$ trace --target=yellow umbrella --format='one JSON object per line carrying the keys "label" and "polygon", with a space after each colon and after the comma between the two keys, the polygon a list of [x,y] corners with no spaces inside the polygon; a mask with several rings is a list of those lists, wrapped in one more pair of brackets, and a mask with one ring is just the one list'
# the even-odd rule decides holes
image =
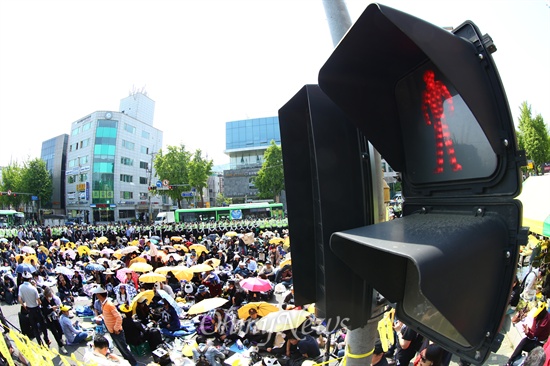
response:
{"label": "yellow umbrella", "polygon": [[121,253],[121,249],[119,249],[115,251],[112,255],[116,257],[118,259],[120,259],[121,258],[123,254]]}
{"label": "yellow umbrella", "polygon": [[289,250],[290,246],[290,237],[288,236],[286,236],[284,240],[283,247],[284,250],[287,251]]}
{"label": "yellow umbrella", "polygon": [[164,275],[159,273],[155,273],[151,272],[152,273],[148,273],[142,274],[139,278],[139,282],[146,283],[154,283],[166,281],[166,276]]}
{"label": "yellow umbrella", "polygon": [[230,231],[224,234],[224,235],[228,237],[233,237],[238,235],[239,234],[233,231]]}
{"label": "yellow umbrella", "polygon": [[145,291],[139,292],[132,300],[130,304],[130,308],[134,311],[139,300],[144,296],[147,300],[147,304],[150,304],[155,294],[153,290],[147,290]]}
{"label": "yellow umbrella", "polygon": [[181,244],[175,244],[174,247],[175,249],[180,250],[181,250],[187,253],[188,251],[189,253],[189,250],[185,245]]}
{"label": "yellow umbrella", "polygon": [[127,244],[130,244],[128,245],[135,246],[139,246],[139,240],[133,240]]}
{"label": "yellow umbrella", "polygon": [[219,266],[221,262],[220,259],[215,258],[211,258],[207,260],[203,263],[209,265],[214,268]]}
{"label": "yellow umbrella", "polygon": [[31,260],[34,260],[34,265],[37,266],[38,266],[39,262],[37,257],[35,256],[37,255],[29,255],[24,258],[23,263],[27,263],[31,264]]}
{"label": "yellow umbrella", "polygon": [[46,254],[47,255],[49,255],[49,251],[46,247],[42,246],[40,246],[36,249],[38,249],[38,251],[40,251]]}
{"label": "yellow umbrella", "polygon": [[269,240],[269,243],[272,244],[280,244],[284,243],[284,239],[282,238],[273,238]]}
{"label": "yellow umbrella", "polygon": [[96,249],[92,249],[92,251],[91,249],[89,255],[97,255],[97,256],[101,255],[100,251]]}
{"label": "yellow umbrella", "polygon": [[109,242],[108,238],[104,236],[103,236],[101,237],[100,237],[96,239],[96,243],[101,244],[105,244]]}
{"label": "yellow umbrella", "polygon": [[209,252],[205,246],[201,244],[194,244],[189,247],[189,250],[195,250],[197,254],[198,255],[199,255],[203,252],[209,253],[207,252]]}
{"label": "yellow umbrella", "polygon": [[78,253],[81,255],[81,256],[85,254],[89,255],[91,251],[89,247],[82,245],[77,248]]}
{"label": "yellow umbrella", "polygon": [[204,313],[219,307],[223,305],[229,301],[228,299],[217,297],[213,298],[210,298],[202,300],[189,308],[188,314],[193,315]]}
{"label": "yellow umbrella", "polygon": [[177,242],[182,242],[183,240],[184,239],[180,236],[173,236],[169,239],[172,241]]}
{"label": "yellow umbrella", "polygon": [[281,310],[276,306],[266,302],[251,302],[241,306],[238,310],[238,315],[240,319],[245,319],[249,317],[249,310],[254,309],[257,311],[259,316],[263,317],[270,313],[275,312]]}
{"label": "yellow umbrella", "polygon": [[200,264],[194,265],[188,268],[193,272],[196,273],[202,272],[214,270],[213,269],[212,267],[208,265],[203,263],[204,264]]}
{"label": "yellow umbrella", "polygon": [[191,271],[188,267],[180,266],[163,266],[165,267],[160,267],[155,270],[155,273],[158,273],[166,275],[168,272],[172,272],[179,281],[184,280],[190,281],[193,277],[193,271]]}
{"label": "yellow umbrella", "polygon": [[286,265],[291,265],[292,261],[291,263],[291,258],[289,258],[284,260],[280,263],[279,268],[283,268]]}
{"label": "yellow umbrella", "polygon": [[135,262],[137,263],[133,263],[129,268],[130,270],[143,273],[152,271],[153,267],[149,264],[140,262]]}
{"label": "yellow umbrella", "polygon": [[134,263],[140,262],[143,263],[147,263],[147,260],[145,258],[141,257],[137,257],[133,259],[128,263],[131,265]]}

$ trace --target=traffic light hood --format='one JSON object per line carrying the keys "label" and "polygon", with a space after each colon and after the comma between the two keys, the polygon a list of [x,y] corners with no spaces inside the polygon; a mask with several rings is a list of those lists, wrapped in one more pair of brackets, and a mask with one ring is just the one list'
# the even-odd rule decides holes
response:
{"label": "traffic light hood", "polygon": [[[474,24],[466,22],[452,33],[400,11],[378,4],[371,4],[350,29],[319,72],[319,86],[363,133],[393,169],[408,176],[405,196],[409,198],[429,186],[439,182],[456,180],[446,172],[455,171],[459,181],[477,181],[481,184],[477,189],[492,194],[496,182],[500,180],[508,164],[506,153],[517,150],[513,122],[502,86],[491,56]],[[423,114],[431,117],[434,129],[441,120],[444,134],[460,134],[452,129],[470,129],[470,134],[484,136],[486,140],[479,143],[483,150],[471,153],[471,147],[477,145],[459,146],[455,138],[452,152],[445,151],[451,161],[456,150],[456,165],[451,165],[441,174],[426,174],[418,172],[429,159],[434,160],[444,151],[433,152],[409,140],[428,141],[435,132],[419,127],[425,124],[422,115],[423,79],[429,71],[435,72],[435,79],[431,81],[452,94],[442,104],[439,119],[433,107]],[[520,193],[519,179],[497,189],[513,196]],[[475,171],[486,158],[491,159],[483,169]],[[450,139],[444,138],[441,143],[447,145]],[[435,144],[431,141],[423,146]],[[470,127],[479,129],[474,132]]]}

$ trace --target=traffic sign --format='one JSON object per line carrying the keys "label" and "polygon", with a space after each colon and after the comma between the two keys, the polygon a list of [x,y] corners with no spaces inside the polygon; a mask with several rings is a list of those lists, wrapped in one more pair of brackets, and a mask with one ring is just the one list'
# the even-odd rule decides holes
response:
{"label": "traffic sign", "polygon": [[169,180],[165,179],[162,181],[162,185],[164,186],[168,186],[169,184]]}
{"label": "traffic sign", "polygon": [[193,197],[194,195],[194,193],[192,192],[182,192],[181,195],[183,197]]}
{"label": "traffic sign", "polygon": [[163,181],[157,180],[156,184],[155,184],[157,188],[158,188],[162,187],[163,183],[161,182]]}
{"label": "traffic sign", "polygon": [[7,192],[8,196],[11,196],[12,192],[13,191],[9,190]]}
{"label": "traffic sign", "polygon": [[196,192],[196,188],[192,188],[191,191],[191,192],[195,193]]}
{"label": "traffic sign", "polygon": [[34,201],[38,201],[38,196],[31,196],[31,200]]}

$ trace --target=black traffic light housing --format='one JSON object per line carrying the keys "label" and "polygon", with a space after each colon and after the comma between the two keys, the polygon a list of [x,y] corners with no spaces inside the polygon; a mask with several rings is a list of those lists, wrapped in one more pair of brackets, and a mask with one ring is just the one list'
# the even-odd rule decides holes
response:
{"label": "black traffic light housing", "polygon": [[326,319],[330,329],[344,325],[353,328],[364,325],[368,319],[372,300],[372,290],[362,278],[331,252],[329,245],[331,233],[372,223],[369,214],[372,210],[372,199],[368,194],[372,192],[369,161],[363,154],[368,152],[367,141],[356,128],[321,90],[317,85],[306,85],[279,110],[279,119],[290,232],[292,232],[292,263],[295,303],[301,305],[315,303],[317,315]]}
{"label": "black traffic light housing", "polygon": [[[404,13],[381,5],[373,4],[368,7],[342,40],[319,73],[319,86],[330,100],[324,102],[339,117],[331,119],[322,113],[324,105],[311,103],[313,86],[279,110],[290,227],[293,233],[293,266],[297,278],[307,271],[316,272],[316,288],[306,288],[311,281],[296,284],[297,301],[303,293],[303,301],[320,300],[327,313],[357,316],[357,308],[347,304],[359,297],[367,298],[371,286],[396,305],[398,317],[411,327],[460,357],[480,365],[500,343],[499,332],[514,277],[519,245],[526,242],[526,230],[521,227],[522,207],[515,198],[521,190],[520,166],[525,165],[525,156],[518,151],[513,123],[503,88],[491,55],[495,48],[472,22],[466,22],[452,33]],[[404,198],[403,218],[380,224],[369,222],[373,208],[366,170],[371,168],[357,163],[359,156],[367,151],[364,138],[371,142],[393,169],[401,172]],[[356,288],[334,285],[329,270],[342,278],[352,273],[353,283],[361,285]],[[368,301],[363,301],[365,315],[356,324],[371,316]],[[336,199],[327,192],[345,191]],[[349,128],[348,119],[358,129],[355,133]],[[332,232],[329,252],[326,236]],[[331,144],[330,134],[340,142]],[[317,260],[309,260],[314,251]],[[345,310],[331,312],[339,306]],[[316,271],[315,264],[325,267]]]}

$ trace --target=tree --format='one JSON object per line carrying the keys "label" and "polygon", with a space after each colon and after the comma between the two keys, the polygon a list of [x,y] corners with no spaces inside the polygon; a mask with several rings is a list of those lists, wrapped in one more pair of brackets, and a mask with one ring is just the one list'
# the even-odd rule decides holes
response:
{"label": "tree", "polygon": [[[2,169],[2,179],[0,187],[0,190],[4,192],[10,191],[15,192],[22,192],[22,167],[16,162]],[[12,208],[17,209],[22,202],[22,195],[16,195],[18,196],[11,195],[13,196],[0,196],[2,207]]]}
{"label": "tree", "polygon": [[200,196],[201,202],[204,208],[203,188],[207,187],[207,181],[212,172],[213,162],[212,160],[209,160],[202,157],[202,151],[199,149],[194,152],[193,158],[189,164],[189,184],[197,190]]}
{"label": "tree", "polygon": [[[37,196],[39,200],[38,204],[40,205],[45,204],[50,202],[52,195],[52,191],[53,185],[51,176],[44,161],[39,158],[34,159],[26,162],[22,171],[22,187],[23,191],[30,194],[24,196],[24,200],[31,203],[31,196]],[[39,213],[40,207],[36,207],[36,212]],[[40,223],[41,219],[38,214],[37,218]]]}
{"label": "tree", "polygon": [[167,146],[165,154],[161,148],[155,157],[153,165],[158,177],[162,180],[168,180],[173,189],[169,190],[157,191],[158,193],[167,195],[169,197],[178,204],[178,208],[181,208],[181,192],[188,190],[188,187],[184,185],[189,183],[189,167],[191,155],[185,148],[183,144],[179,146]]}
{"label": "tree", "polygon": [[518,141],[520,149],[524,149],[528,158],[533,160],[535,172],[538,176],[540,166],[545,162],[550,160],[550,139],[548,130],[541,115],[539,114],[534,118],[532,118],[531,105],[530,107],[525,100],[520,107],[521,113],[519,120],[519,124]]}
{"label": "tree", "polygon": [[227,206],[231,204],[232,204],[232,198],[226,197],[221,193],[218,193],[216,199],[216,205],[219,206]]}
{"label": "tree", "polygon": [[264,161],[254,182],[255,186],[258,190],[258,197],[262,199],[275,199],[276,202],[279,202],[279,197],[281,192],[284,188],[284,177],[282,155],[282,151],[281,147],[275,144],[273,139],[264,154]]}

